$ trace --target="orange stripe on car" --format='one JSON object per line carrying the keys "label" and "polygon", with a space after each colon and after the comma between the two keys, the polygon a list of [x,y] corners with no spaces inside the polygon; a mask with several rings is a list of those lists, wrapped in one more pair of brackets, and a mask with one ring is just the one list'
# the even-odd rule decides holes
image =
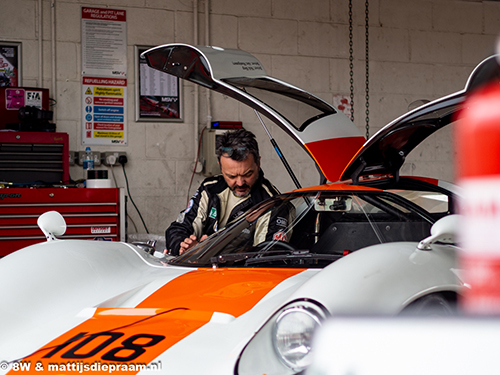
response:
{"label": "orange stripe on car", "polygon": [[[160,370],[165,364],[153,362],[160,354],[210,321],[214,312],[221,312],[237,317],[250,310],[275,287],[285,280],[303,271],[302,269],[198,269],[180,276],[160,288],[134,308],[98,308],[91,318],[49,343],[39,350],[21,361],[24,366],[23,373],[38,373],[42,370],[56,374],[72,372],[88,372],[97,373],[124,372],[134,374],[148,366],[153,370]],[[11,374],[20,372],[11,370]]]}

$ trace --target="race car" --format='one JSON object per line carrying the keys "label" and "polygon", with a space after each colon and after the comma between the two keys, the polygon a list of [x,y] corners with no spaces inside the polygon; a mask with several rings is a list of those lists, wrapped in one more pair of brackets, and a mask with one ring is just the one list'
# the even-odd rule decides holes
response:
{"label": "race car", "polygon": [[[281,127],[309,152],[324,177],[325,184],[298,189],[263,202],[179,257],[167,256],[150,248],[126,243],[64,239],[65,221],[56,211],[43,214],[38,222],[48,241],[25,248],[0,259],[0,356],[0,373],[38,372],[209,374],[292,374],[301,372],[310,364],[312,332],[328,317],[344,314],[396,314],[431,306],[441,314],[449,314],[462,288],[454,240],[456,192],[452,185],[429,179],[398,176],[404,157],[429,134],[451,122],[469,90],[476,85],[489,60],[476,69],[464,90],[420,107],[392,122],[363,145],[363,139],[352,122],[330,105],[308,92],[268,76],[256,58],[240,50],[174,44],[161,46],[145,52],[149,65],[240,100]],[[273,240],[261,241],[258,228],[267,220],[275,220],[280,227]]]}

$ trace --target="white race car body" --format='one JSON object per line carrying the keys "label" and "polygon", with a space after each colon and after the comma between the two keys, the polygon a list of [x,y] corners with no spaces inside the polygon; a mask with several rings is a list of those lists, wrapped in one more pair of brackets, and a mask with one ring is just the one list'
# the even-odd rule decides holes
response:
{"label": "white race car body", "polygon": [[[165,373],[187,374],[200,373],[234,373],[240,355],[252,338],[280,309],[297,300],[313,301],[325,307],[330,314],[347,313],[371,313],[396,314],[411,302],[426,293],[451,290],[458,291],[461,285],[455,273],[455,250],[452,246],[434,245],[433,251],[418,250],[415,243],[393,243],[360,250],[322,269],[231,269],[217,268],[202,269],[165,265],[159,260],[133,245],[122,243],[57,240],[31,246],[10,255],[0,261],[1,285],[12,285],[16,287],[2,288],[0,293],[2,320],[5,324],[0,325],[0,351],[3,361],[11,362],[19,360],[34,367],[37,362],[47,371],[50,364],[66,365],[79,361],[80,366],[102,363],[112,365],[151,364],[150,371],[156,371],[159,365]],[[131,361],[123,360],[134,356],[135,351],[117,350],[130,337],[136,337],[137,350],[143,352]],[[262,364],[256,357],[245,362],[245,366]],[[276,373],[281,373],[287,369],[275,360]],[[76,337],[73,343],[64,345],[68,340]],[[102,360],[106,353],[111,360]],[[393,282],[400,279],[404,284]]]}

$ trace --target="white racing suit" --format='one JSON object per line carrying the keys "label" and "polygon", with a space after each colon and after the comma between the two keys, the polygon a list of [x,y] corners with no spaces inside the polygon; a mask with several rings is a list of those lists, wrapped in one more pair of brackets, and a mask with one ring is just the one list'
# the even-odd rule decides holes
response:
{"label": "white racing suit", "polygon": [[[232,194],[222,175],[213,176],[205,179],[199,188],[190,200],[186,209],[182,211],[176,221],[172,223],[166,231],[166,245],[171,255],[178,255],[181,242],[192,234],[199,238],[204,234],[210,235],[216,232],[219,228],[220,221],[226,210],[232,210],[227,221],[229,223],[257,204],[279,193],[279,191],[264,177],[261,169],[258,179],[252,188],[250,195],[247,199],[233,207],[226,207],[226,199],[222,199],[225,194]],[[263,238],[272,239],[274,233],[278,232],[280,228],[288,226],[288,218],[278,218],[275,220],[267,220],[264,226],[267,227],[267,231],[261,229],[259,236]],[[262,232],[269,232],[271,238],[267,234]]]}

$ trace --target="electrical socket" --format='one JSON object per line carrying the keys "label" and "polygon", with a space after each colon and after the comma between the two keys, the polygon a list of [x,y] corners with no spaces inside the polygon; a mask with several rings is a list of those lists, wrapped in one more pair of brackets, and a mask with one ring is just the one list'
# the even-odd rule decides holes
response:
{"label": "electrical socket", "polygon": [[74,166],[75,164],[75,160],[78,159],[78,152],[74,151],[69,151],[69,166]]}
{"label": "electrical socket", "polygon": [[[75,155],[75,161],[78,165],[83,166],[83,161],[85,157],[86,151],[76,151],[74,155]],[[101,164],[101,153],[100,151],[96,151],[92,151],[94,158],[94,166],[100,166]]]}
{"label": "electrical socket", "polygon": [[[120,152],[115,151],[111,152],[103,152],[102,155],[102,163],[107,166],[111,166],[118,165],[118,158],[121,156],[127,156],[126,152]],[[111,162],[114,157],[114,164]]]}

